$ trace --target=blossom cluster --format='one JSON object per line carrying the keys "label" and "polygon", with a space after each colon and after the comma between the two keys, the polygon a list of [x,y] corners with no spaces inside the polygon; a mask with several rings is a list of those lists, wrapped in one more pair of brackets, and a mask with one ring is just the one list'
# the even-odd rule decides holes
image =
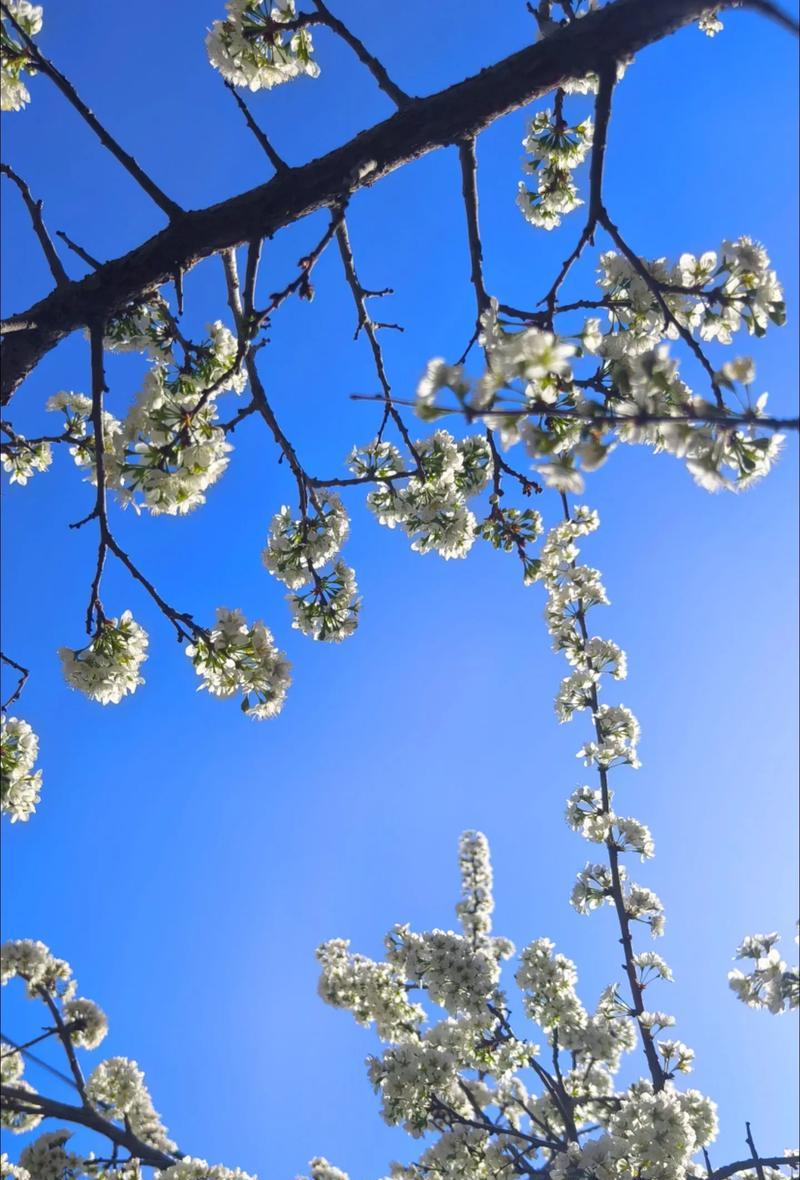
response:
{"label": "blossom cluster", "polygon": [[[117,316],[107,327],[106,343],[114,350],[145,350],[153,358],[138,395],[123,421],[103,410],[104,471],[106,486],[115,491],[123,506],[132,505],[137,512],[143,508],[155,515],[184,515],[205,502],[205,492],[225,472],[231,447],[218,423],[217,395],[230,391],[241,394],[247,379],[235,337],[219,320],[209,325],[206,342],[188,348],[184,363],[178,365],[172,354],[172,327],[164,315],[164,303],[153,300]],[[87,469],[90,482],[96,482],[95,438],[88,428],[92,412],[91,400],[81,394],[62,391],[49,399],[47,409],[65,414],[65,434],[73,444],[69,450],[78,466]]]}
{"label": "blossom cluster", "polygon": [[[411,550],[421,553],[436,552],[445,559],[465,557],[474,543],[477,532],[477,522],[466,501],[484,489],[492,475],[492,460],[488,441],[478,434],[458,441],[445,430],[437,430],[431,437],[413,443],[418,472],[403,482],[385,477],[377,477],[378,487],[367,495],[367,504],[380,523],[390,528],[400,527],[412,540]],[[351,469],[357,471],[367,464],[372,448],[381,447],[381,462],[384,468],[399,472],[403,470],[399,454],[393,447],[388,453],[386,443],[372,443],[351,460]]]}
{"label": "blossom cluster", "polygon": [[797,967],[790,967],[782,960],[776,945],[780,936],[774,932],[769,934],[759,934],[747,936],[738,948],[736,955],[737,960],[753,960],[749,973],[736,968],[728,974],[729,985],[741,1001],[753,1008],[764,1008],[774,1014],[780,1013],[800,1006],[800,972]]}
{"label": "blossom cluster", "polygon": [[12,441],[2,443],[2,466],[9,476],[9,483],[23,486],[38,472],[42,472],[48,469],[52,462],[52,447],[48,441],[28,442],[24,436],[17,434]]}
{"label": "blossom cluster", "polygon": [[[521,442],[534,463],[536,476],[562,492],[582,492],[584,474],[603,464],[618,443],[644,444],[684,460],[695,481],[708,490],[743,490],[767,474],[781,450],[782,436],[758,428],[766,413],[767,395],[750,396],[755,374],[752,359],[736,357],[710,373],[710,398],[695,393],[679,376],[678,361],[669,355],[670,344],[682,337],[731,345],[735,332],[763,335],[770,323],[781,325],[786,318],[783,291],[764,248],[745,236],[699,256],[683,253],[677,262],[636,260],[612,251],[601,255],[598,280],[608,324],[604,331],[599,317],[589,317],[575,334],[565,336],[535,323],[513,329],[501,319],[495,299],[482,317],[480,340],[486,357],[486,370],[472,381],[461,366],[431,360],[417,388],[416,411],[425,420],[462,412],[498,431],[505,447]],[[724,401],[723,390],[741,403],[741,409]],[[456,396],[454,406],[441,401],[445,390]],[[588,365],[585,377],[576,370],[577,364]]]}
{"label": "blossom cluster", "polygon": [[[29,51],[10,20],[3,13],[0,17],[0,110],[7,112],[20,110],[30,102],[30,95],[23,79],[25,75],[31,76],[36,73]],[[28,0],[6,0],[5,7],[21,30],[29,37],[34,37],[41,31],[43,20],[43,6],[33,4]]]}
{"label": "blossom cluster", "polygon": [[61,659],[64,676],[70,687],[78,689],[91,699],[102,704],[117,703],[126,695],[134,692],[145,680],[139,673],[140,666],[146,658],[148,639],[146,632],[134,619],[130,611],[126,611],[118,618],[102,618],[90,643],[83,649],[59,648],[58,653]]}
{"label": "blossom cluster", "polygon": [[241,611],[219,607],[216,613],[216,625],[208,632],[198,632],[193,643],[187,646],[186,651],[202,681],[199,687],[220,698],[228,698],[241,693],[241,711],[256,720],[276,716],[282,709],[291,680],[289,663],[284,655],[275,645],[271,631],[259,620],[249,626]]}
{"label": "blossom cluster", "polygon": [[176,1146],[168,1136],[154,1107],[142,1073],[136,1062],[123,1057],[111,1057],[99,1063],[87,1079],[86,1090],[90,1102],[108,1118],[124,1121],[129,1124],[135,1135],[149,1145],[169,1152]]}
{"label": "blossom cluster", "polygon": [[526,220],[537,227],[552,229],[561,225],[561,217],[582,205],[571,172],[584,161],[592,143],[594,126],[589,118],[574,126],[567,125],[560,114],[547,109],[537,113],[529,124],[528,133],[522,144],[529,156],[523,167],[536,178],[536,189],[532,192],[524,181],[520,181],[517,202]]}
{"label": "blossom cluster", "polygon": [[[349,530],[349,520],[339,497],[332,493],[314,493],[310,506],[305,506],[300,519],[294,520],[290,509],[284,505],[273,519],[267,544],[261,556],[265,567],[292,591],[287,597],[293,616],[293,626],[313,639],[338,642],[353,633],[357,627],[360,605],[354,571],[343,562],[338,560],[328,571],[323,569],[339,552]],[[296,593],[308,585],[302,593]]]}
{"label": "blossom cluster", "polygon": [[225,80],[235,86],[247,87],[252,91],[268,89],[302,75],[319,76],[319,67],[313,59],[313,46],[309,30],[297,20],[294,0],[280,0],[274,8],[260,0],[228,0],[226,18],[214,22],[206,37],[206,47],[211,65],[219,70]]}
{"label": "blossom cluster", "polygon": [[42,769],[32,771],[38,755],[38,737],[26,721],[3,714],[0,724],[0,806],[2,813],[10,815],[10,822],[27,821],[34,812],[39,801],[42,782]]}

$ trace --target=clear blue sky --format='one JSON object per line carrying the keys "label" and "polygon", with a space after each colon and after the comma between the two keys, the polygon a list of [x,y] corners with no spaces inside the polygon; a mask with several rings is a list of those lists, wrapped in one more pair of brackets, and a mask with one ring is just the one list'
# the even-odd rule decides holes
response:
{"label": "clear blue sky", "polygon": [[[294,663],[294,684],[282,717],[258,725],[203,693],[166,623],[112,564],[103,600],[114,612],[130,607],[152,636],[145,686],[116,708],[95,706],[64,687],[55,648],[80,642],[96,537],[66,527],[90,508],[90,491],[66,457],[6,498],[4,648],[33,669],[19,712],[39,732],[45,783],[39,814],[3,834],[4,936],[41,938],[72,963],[84,994],[103,1005],[112,1026],[103,1051],[135,1057],[181,1150],[273,1178],[292,1177],[320,1152],[361,1180],[384,1176],[391,1158],[411,1159],[414,1143],[382,1123],[362,1065],[374,1039],[316,997],[315,945],[329,936],[350,937],[357,949],[376,956],[392,923],[450,927],[457,893],[456,840],[462,828],[482,828],[494,848],[498,931],[519,944],[546,934],[577,962],[587,1003],[618,973],[612,914],[577,917],[566,898],[588,850],[562,823],[563,800],[581,779],[574,753],[585,737],[581,721],[559,728],[551,704],[563,665],[549,650],[540,588],[523,589],[514,559],[477,545],[465,563],[418,557],[401,535],[380,529],[354,494],[346,559],[355,566],[365,603],[359,633],[340,648],[315,645],[292,630],[282,591],[258,560],[271,514],[294,493],[267,434],[253,418],[235,434],[233,463],[204,508],[185,520],[116,514],[115,529],[167,598],[205,622],[219,603],[265,619]],[[631,673],[619,696],[642,720],[642,771],[618,784],[626,810],[652,825],[658,858],[637,876],[661,894],[668,918],[662,950],[677,979],[657,996],[698,1058],[693,1083],[720,1102],[723,1129],[714,1161],[742,1155],[745,1118],[765,1151],[796,1141],[795,1020],[746,1011],[725,985],[732,953],[744,933],[780,929],[790,956],[796,915],[796,439],[790,439],[778,470],[742,497],[709,497],[674,460],[623,447],[591,479],[583,500],[600,510],[601,527],[584,552],[603,572],[612,602],[595,627],[627,648]],[[712,42],[693,27],[641,54],[616,94],[607,165],[607,203],[635,249],[648,256],[703,250],[746,232],[765,243],[786,286],[789,325],[755,346],[759,383],[777,413],[797,412],[796,44],[777,28],[744,11],[725,16],[726,31]],[[76,0],[46,4],[42,44],[118,137],[177,201],[197,208],[258,183],[268,172],[218,77],[205,63],[203,32],[223,7],[213,0],[128,5]],[[418,161],[352,201],[350,231],[364,283],[397,288],[383,310],[407,330],[384,341],[395,390],[408,397],[427,358],[459,354],[474,322],[455,150]],[[261,364],[273,403],[309,470],[336,475],[350,446],[375,432],[375,409],[347,401],[349,392],[376,389],[366,342],[352,343],[353,311],[334,251],[318,265],[314,304],[288,303],[276,318]],[[42,77],[26,113],[7,117],[4,155],[44,199],[46,218],[102,259],[118,255],[158,228],[162,219]],[[336,6],[407,90],[425,94],[529,42],[533,28],[520,0],[489,9],[477,0],[395,5],[336,0]],[[541,297],[582,224],[577,213],[556,236],[531,229],[514,207],[526,115],[515,113],[479,139],[479,178],[488,288],[522,307]],[[254,110],[292,163],[322,153],[390,110],[344,47],[316,34],[322,76],[255,97]],[[15,191],[5,189],[4,310],[19,310],[51,286]],[[12,420],[29,435],[50,424],[41,406],[56,389],[87,390],[88,345],[77,336],[46,358],[18,396]],[[265,248],[263,291],[282,285],[325,225],[322,215],[289,230]],[[226,316],[219,265],[214,261],[188,276],[189,326]],[[111,357],[109,408],[121,412],[141,378],[142,360]],[[5,995],[5,1031],[21,1038],[35,1030],[40,1013]],[[554,521],[553,494],[537,505]]]}

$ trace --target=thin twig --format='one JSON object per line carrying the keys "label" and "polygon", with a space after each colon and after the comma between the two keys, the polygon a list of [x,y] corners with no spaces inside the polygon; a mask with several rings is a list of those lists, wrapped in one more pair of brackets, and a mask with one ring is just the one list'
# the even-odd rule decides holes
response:
{"label": "thin twig", "polygon": [[98,137],[105,148],[116,158],[147,194],[171,220],[183,212],[179,205],[166,195],[144,171],[130,154],[126,152],[100,122],[80,97],[72,84],[40,50],[33,40],[20,25],[4,0],[0,0],[0,8],[20,37],[36,68],[50,79]]}
{"label": "thin twig", "polygon": [[29,186],[9,165],[2,163],[0,167],[0,171],[16,184],[21,194],[31,219],[33,228],[41,246],[52,275],[57,285],[63,285],[69,283],[69,278],[60,260],[44,223],[42,213],[43,201],[33,199]]}
{"label": "thin twig", "polygon": [[283,172],[288,170],[289,166],[276,151],[264,131],[256,121],[244,99],[239,94],[236,88],[229,82],[225,80],[225,85],[232,95],[244,117],[249,128],[277,172]]}
{"label": "thin twig", "polygon": [[347,26],[332,13],[323,0],[312,0],[321,18],[321,22],[327,26],[349,45],[361,62],[369,69],[379,86],[395,104],[400,109],[414,100],[391,80],[385,68],[377,58],[369,52],[363,42],[352,33]]}
{"label": "thin twig", "polygon": [[78,1092],[85,1107],[90,1107],[90,1103],[87,1095],[85,1081],[81,1068],[78,1062],[68,1026],[64,1021],[56,1003],[46,987],[42,986],[37,989],[41,998],[47,1006],[55,1023],[56,1030],[65,1053]]}
{"label": "thin twig", "polygon": [[379,439],[387,422],[391,417],[419,471],[419,458],[403,418],[397,410],[386,370],[381,346],[377,336],[377,328],[390,327],[403,331],[398,325],[373,322],[367,309],[366,298],[378,297],[391,293],[391,289],[371,290],[364,287],[359,279],[346,223],[343,217],[337,231],[337,241],[346,281],[353,297],[357,311],[357,324],[355,338],[362,327],[369,342],[376,372],[382,391],[381,399],[384,403],[384,417],[378,432]]}
{"label": "thin twig", "polygon": [[62,230],[56,230],[56,235],[63,240],[69,249],[95,270],[98,270],[103,264],[96,259],[83,248],[75,242]]}
{"label": "thin twig", "polygon": [[[652,424],[681,423],[693,423],[699,425],[711,425],[722,431],[737,430],[743,427],[761,426],[769,430],[800,430],[800,418],[785,418],[761,416],[752,411],[739,414],[715,414],[711,412],[690,412],[671,415],[649,413],[641,410],[628,415],[560,408],[545,402],[532,402],[515,409],[496,408],[475,410],[466,405],[453,406],[449,412],[463,415],[469,422],[491,417],[500,417],[512,420],[536,416],[568,421],[572,420],[594,425],[613,427],[628,425],[645,426]],[[350,394],[350,400],[375,402],[382,400],[381,394]],[[396,404],[414,408],[418,404],[411,400],[394,398]]]}
{"label": "thin twig", "polygon": [[754,1141],[750,1122],[748,1120],[745,1125],[746,1127],[746,1143],[750,1150],[752,1160],[756,1169],[758,1180],[765,1180],[765,1174],[763,1165],[760,1160]]}
{"label": "thin twig", "polygon": [[30,674],[29,670],[11,658],[0,652],[0,661],[15,669],[19,674],[18,682],[14,690],[10,696],[0,707],[0,711],[4,712],[19,699]]}

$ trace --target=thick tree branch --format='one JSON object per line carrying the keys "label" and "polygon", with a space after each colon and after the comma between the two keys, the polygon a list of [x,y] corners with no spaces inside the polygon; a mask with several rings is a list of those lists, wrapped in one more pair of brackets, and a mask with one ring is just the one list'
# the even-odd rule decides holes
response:
{"label": "thick tree branch", "polygon": [[206,257],[243,242],[267,236],[323,206],[329,206],[356,189],[372,183],[414,159],[480,131],[492,121],[558,86],[564,80],[602,69],[606,62],[631,54],[697,18],[707,7],[707,0],[662,0],[655,6],[648,0],[617,0],[475,75],[427,98],[414,100],[387,120],[362,133],[343,146],[301,167],[280,173],[264,185],[204,210],[175,214],[169,227],[126,255],[103,265],[96,273],[58,289],[28,309],[12,317],[6,328],[19,321],[36,326],[12,333],[7,341],[2,390],[6,400],[41,357],[68,333],[99,318],[105,319]]}
{"label": "thick tree branch", "polygon": [[711,1173],[710,1180],[727,1180],[738,1173],[753,1169],[754,1164],[764,1167],[781,1167],[792,1166],[797,1167],[800,1162],[800,1155],[790,1155],[752,1158],[735,1162],[716,1169]]}
{"label": "thick tree branch", "polygon": [[104,1136],[117,1146],[127,1149],[133,1157],[141,1161],[144,1165],[163,1170],[176,1162],[176,1157],[146,1144],[129,1130],[105,1119],[91,1107],[72,1106],[10,1084],[4,1084],[0,1089],[4,1105],[13,1111],[35,1111],[45,1118],[51,1118],[83,1126]]}

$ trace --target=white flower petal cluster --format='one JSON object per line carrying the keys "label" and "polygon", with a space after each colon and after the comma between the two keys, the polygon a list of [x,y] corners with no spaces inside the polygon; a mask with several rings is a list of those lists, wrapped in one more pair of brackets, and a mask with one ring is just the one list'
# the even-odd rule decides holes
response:
{"label": "white flower petal cluster", "polygon": [[370,443],[362,447],[355,446],[347,456],[346,464],[354,475],[365,480],[391,478],[401,474],[405,470],[399,450],[391,443],[377,438]]}
{"label": "white flower petal cluster", "polygon": [[404,980],[392,964],[379,962],[349,951],[349,942],[342,940],[331,940],[318,947],[316,954],[322,968],[318,990],[322,999],[331,1006],[348,1009],[359,1024],[366,1025],[375,1022],[378,1035],[382,1040],[397,1041],[416,1036],[418,1028],[425,1016],[424,1009],[419,1005],[410,1002]]}
{"label": "white flower petal cluster", "polygon": [[[31,99],[23,78],[25,74],[33,76],[36,72],[28,52],[15,29],[4,13],[0,17],[0,110],[4,112],[20,111]],[[6,0],[6,8],[23,31],[30,37],[35,37],[41,30],[43,22],[43,6],[33,4],[28,0]]]}
{"label": "white flower petal cluster", "polygon": [[663,904],[653,891],[645,887],[635,884],[631,884],[624,893],[624,903],[625,911],[629,918],[649,926],[652,937],[656,938],[663,935],[666,921],[663,910]]}
{"label": "white flower petal cluster", "polygon": [[421,934],[413,933],[408,925],[398,925],[386,936],[387,959],[396,972],[410,983],[424,987],[433,1002],[444,1008],[453,1015],[479,1015],[485,1012],[487,1003],[497,987],[500,972],[497,959],[489,949],[475,949],[467,938],[451,931],[435,930]]}
{"label": "white flower petal cluster", "polygon": [[590,118],[573,127],[548,109],[536,114],[530,124],[523,145],[529,157],[524,164],[524,169],[536,177],[536,189],[532,192],[523,180],[519,182],[517,202],[525,218],[535,226],[551,230],[561,224],[561,216],[572,211],[583,203],[578,197],[571,171],[583,162],[592,143],[594,129]]}
{"label": "white flower petal cluster", "polygon": [[10,1049],[4,1041],[1,1053],[0,1051],[0,1079],[4,1084],[9,1083],[14,1084],[21,1078],[24,1067],[24,1061],[21,1053]]}
{"label": "white flower petal cluster", "polygon": [[199,1158],[186,1156],[177,1163],[157,1172],[158,1180],[257,1180],[255,1177],[237,1168],[231,1169],[221,1165],[210,1165],[204,1160]]}
{"label": "white flower petal cluster", "polygon": [[220,698],[227,698],[242,693],[241,709],[249,716],[258,720],[276,716],[282,709],[291,680],[290,665],[285,656],[275,645],[272,634],[260,620],[248,625],[241,611],[219,607],[217,611],[216,625],[209,633],[198,635],[186,651],[203,683],[198,687]]}
{"label": "white flower petal cluster", "polygon": [[17,1164],[12,1163],[4,1151],[0,1156],[0,1180],[32,1180],[31,1176],[27,1169]]}
{"label": "white flower petal cluster", "polygon": [[340,642],[354,633],[357,627],[361,601],[358,595],[354,571],[339,560],[327,574],[314,573],[311,587],[302,594],[291,594],[287,597],[293,616],[293,627],[317,641]]}
{"label": "white flower petal cluster", "polygon": [[206,38],[206,46],[210,63],[234,86],[246,86],[252,91],[267,89],[302,75],[317,77],[321,71],[312,57],[313,45],[308,29],[297,23],[294,0],[280,0],[274,8],[260,0],[228,0],[225,19],[214,22]]}
{"label": "white flower petal cluster", "polygon": [[581,1146],[572,1145],[554,1158],[550,1174],[554,1180],[571,1180],[578,1177],[594,1177],[610,1180],[619,1177],[640,1176],[649,1180],[672,1180],[687,1173],[693,1154],[715,1138],[717,1124],[714,1104],[695,1091],[680,1093],[670,1084],[655,1094],[650,1082],[641,1081],[633,1084],[624,1096],[618,1109],[609,1120],[606,1134]]}
{"label": "white flower petal cluster", "polygon": [[456,907],[456,912],[467,940],[474,946],[486,946],[490,940],[494,902],[492,889],[493,877],[488,842],[482,833],[475,831],[462,832],[459,842],[459,862],[462,896]]}
{"label": "white flower petal cluster", "polygon": [[526,1014],[540,1025],[547,1034],[558,1032],[560,1043],[567,1048],[578,1040],[588,1021],[588,1016],[576,993],[577,973],[574,963],[559,952],[554,954],[555,946],[549,939],[541,938],[528,945],[520,954],[520,966],[515,975],[516,981],[523,993]]}
{"label": "white flower petal cluster", "polygon": [[98,1005],[92,1001],[82,998],[66,1000],[62,1006],[62,1016],[65,1024],[81,1021],[81,1027],[70,1030],[70,1038],[74,1045],[90,1050],[97,1048],[103,1041],[108,1031],[108,1023],[106,1015]]}
{"label": "white flower petal cluster", "polygon": [[298,520],[293,519],[290,509],[285,506],[274,516],[270,526],[268,542],[262,554],[263,565],[293,591],[313,580],[313,574],[339,553],[349,531],[349,519],[340,498],[333,493],[316,494],[312,507]]}
{"label": "white flower petal cluster", "polygon": [[209,340],[192,351],[185,366],[171,365],[167,359],[157,360],[146,374],[142,388],[112,444],[111,454],[117,466],[108,485],[115,487],[123,505],[131,504],[137,511],[144,507],[152,514],[183,515],[205,502],[205,491],[218,480],[226,468],[231,447],[218,423],[217,395],[229,391],[241,393],[248,379],[239,358],[237,340],[219,320],[208,326]]}
{"label": "white flower petal cluster", "polygon": [[349,1180],[348,1174],[330,1164],[328,1160],[323,1157],[315,1157],[309,1163],[311,1173],[310,1180]]}
{"label": "white flower petal cluster", "polygon": [[[683,460],[696,482],[708,490],[744,490],[768,473],[780,452],[784,437],[761,427],[768,395],[749,399],[754,370],[751,358],[739,357],[714,372],[708,363],[713,400],[695,393],[679,376],[677,362],[669,357],[669,344],[684,335],[730,344],[737,330],[763,336],[769,325],[785,323],[784,294],[764,247],[744,236],[698,256],[686,253],[672,264],[666,258],[633,260],[612,250],[600,255],[598,282],[608,319],[606,331],[594,316],[570,339],[537,325],[511,325],[501,320],[496,299],[484,312],[479,339],[486,356],[486,371],[472,381],[461,366],[432,360],[417,390],[417,413],[429,421],[451,412],[464,413],[498,432],[504,447],[523,442],[541,481],[562,492],[581,493],[585,475],[603,464],[619,442],[648,446]],[[744,406],[724,402],[723,389],[729,389]],[[444,398],[448,392],[456,396],[454,405]],[[588,362],[584,376],[575,366]]]}
{"label": "white flower petal cluster", "polygon": [[34,1141],[28,1144],[20,1155],[19,1163],[29,1173],[33,1180],[71,1180],[84,1174],[83,1161],[81,1157],[64,1149],[72,1133],[64,1129],[43,1133]]}
{"label": "white flower petal cluster", "polygon": [[23,486],[38,472],[43,472],[49,468],[53,458],[51,445],[47,442],[28,443],[22,435],[16,435],[12,442],[4,443],[2,451],[2,467],[9,475],[9,483]]}
{"label": "white flower petal cluster", "polygon": [[594,764],[604,769],[608,769],[614,766],[627,765],[637,769],[640,765],[636,752],[640,733],[639,723],[630,710],[624,706],[601,705],[594,714],[594,719],[598,732],[597,740],[585,743],[577,754],[587,766]]}
{"label": "white flower petal cluster", "polygon": [[69,963],[52,955],[46,945],[39,940],[8,940],[0,948],[0,981],[4,985],[12,979],[19,977],[25,981],[28,998],[37,998],[41,989],[68,999],[74,994],[75,986]]}
{"label": "white flower petal cluster", "polygon": [[800,973],[797,967],[790,967],[782,959],[776,945],[780,936],[774,932],[769,934],[748,935],[737,950],[736,958],[740,960],[752,959],[752,968],[746,973],[736,968],[728,974],[729,985],[739,999],[750,1007],[766,1009],[775,1015],[800,1006]]}
{"label": "white flower petal cluster", "polygon": [[666,1073],[682,1072],[687,1073],[692,1071],[694,1056],[694,1051],[679,1040],[660,1040],[655,1043],[662,1061],[662,1067]]}
{"label": "white flower petal cluster", "polygon": [[412,550],[421,553],[436,552],[445,559],[465,557],[474,543],[477,526],[476,518],[467,507],[466,500],[480,492],[491,478],[492,462],[488,442],[480,435],[457,441],[445,430],[437,430],[430,438],[415,442],[414,449],[419,461],[420,474],[412,477],[403,485],[379,481],[379,487],[367,495],[367,503],[380,522],[390,528],[398,526],[412,539]]}
{"label": "white flower petal cluster", "polygon": [[135,622],[130,611],[126,611],[117,619],[103,619],[90,643],[84,649],[59,648],[58,653],[61,658],[64,676],[70,687],[77,689],[93,700],[102,704],[117,703],[126,695],[134,692],[145,680],[138,672],[146,657],[148,638],[143,628]]}
{"label": "white flower petal cluster", "polygon": [[105,349],[118,352],[143,352],[155,360],[172,360],[171,352],[175,337],[175,331],[165,302],[159,295],[143,302],[134,304],[111,317],[106,324],[103,344]]}
{"label": "white flower petal cluster", "polygon": [[144,1075],[135,1062],[123,1057],[112,1057],[98,1064],[87,1080],[86,1091],[90,1102],[101,1110],[105,1117],[126,1120],[135,1134],[145,1142],[164,1151],[172,1151],[175,1147],[153,1106],[149,1092],[144,1081]]}
{"label": "white flower petal cluster", "polygon": [[723,30],[724,26],[718,15],[719,10],[716,8],[711,8],[701,15],[697,23],[699,29],[709,37],[713,37]]}
{"label": "white flower petal cluster", "polygon": [[[733,430],[724,426],[725,412],[692,393],[679,378],[677,362],[670,358],[665,347],[660,346],[652,351],[612,362],[611,371],[620,396],[614,404],[614,413],[623,418],[631,417],[631,424],[623,423],[616,430],[621,441],[652,446],[655,452],[666,452],[684,460],[691,475],[700,486],[711,492],[723,490],[740,491],[746,489],[768,474],[782,448],[784,436],[779,433],[759,436],[757,419],[766,409],[767,395],[762,395],[753,408],[754,420],[750,425]],[[721,382],[733,384],[737,374],[747,376],[744,366],[753,367],[749,358],[739,358],[718,374]],[[709,422],[675,421],[641,422],[641,414],[668,418],[680,412],[688,416],[709,417]]]}
{"label": "white flower petal cluster", "polygon": [[12,823],[20,821],[26,822],[34,812],[39,801],[42,783],[42,770],[32,771],[38,754],[38,737],[26,721],[3,714],[0,724],[0,807],[3,814],[8,814]]}

